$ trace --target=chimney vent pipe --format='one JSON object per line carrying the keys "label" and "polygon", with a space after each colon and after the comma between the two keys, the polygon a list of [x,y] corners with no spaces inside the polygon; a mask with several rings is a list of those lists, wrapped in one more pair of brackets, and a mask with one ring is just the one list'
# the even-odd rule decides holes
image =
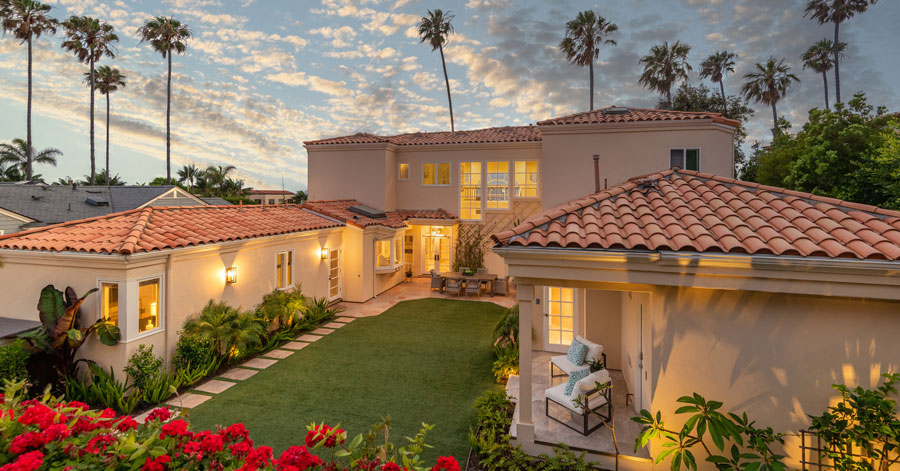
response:
{"label": "chimney vent pipe", "polygon": [[599,154],[594,154],[593,157],[594,165],[595,193],[599,193],[601,191],[600,186],[599,158]]}

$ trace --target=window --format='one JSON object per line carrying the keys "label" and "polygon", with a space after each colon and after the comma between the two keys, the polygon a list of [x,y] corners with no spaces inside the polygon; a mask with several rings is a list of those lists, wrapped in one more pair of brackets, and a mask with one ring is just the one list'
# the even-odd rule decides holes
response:
{"label": "window", "polygon": [[482,188],[481,184],[482,174],[482,164],[479,162],[462,162],[460,165],[460,218],[464,220],[481,220],[482,200]]}
{"label": "window", "polygon": [[425,163],[423,166],[423,185],[450,185],[450,163]]}
{"label": "window", "polygon": [[390,238],[386,240],[380,240],[376,241],[376,268],[391,268],[391,249],[392,247]]}
{"label": "window", "polygon": [[140,282],[138,291],[139,305],[138,332],[141,333],[159,327],[160,301],[160,278]]}
{"label": "window", "polygon": [[509,162],[487,162],[486,166],[487,180],[486,184],[487,188],[487,198],[486,205],[487,209],[509,209]]}
{"label": "window", "polygon": [[275,200],[273,199],[269,199],[268,202],[268,204],[272,205],[275,204]]}
{"label": "window", "polygon": [[276,268],[275,272],[276,280],[276,289],[283,289],[292,286],[292,251],[286,251],[284,252],[280,252],[276,254]]}
{"label": "window", "polygon": [[548,330],[548,340],[550,344],[567,345],[571,343],[574,335],[575,301],[573,288],[550,287],[547,300]]}
{"label": "window", "polygon": [[413,257],[414,235],[404,235],[404,258],[403,262],[407,267],[411,267],[413,263]]}
{"label": "window", "polygon": [[538,161],[516,161],[514,170],[515,176],[515,197],[520,198],[538,198]]}
{"label": "window", "polygon": [[119,285],[116,283],[105,283],[101,283],[101,309],[100,318],[114,325],[118,326],[119,305]]}
{"label": "window", "polygon": [[409,164],[407,163],[400,163],[399,166],[399,179],[402,180],[408,180],[409,178]]}
{"label": "window", "polygon": [[403,252],[403,238],[394,239],[394,249],[393,256],[394,266],[398,266],[401,265]]}
{"label": "window", "polygon": [[700,169],[700,149],[672,149],[670,152],[670,168],[674,167],[678,167],[683,169],[699,171]]}

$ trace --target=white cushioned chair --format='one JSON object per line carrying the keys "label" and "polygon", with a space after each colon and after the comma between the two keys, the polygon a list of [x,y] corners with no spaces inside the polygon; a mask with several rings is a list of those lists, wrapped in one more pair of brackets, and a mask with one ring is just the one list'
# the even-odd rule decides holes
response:
{"label": "white cushioned chair", "polygon": [[[571,395],[566,395],[565,391],[567,383],[562,383],[545,390],[545,409],[547,417],[565,426],[586,436],[601,427],[611,419],[611,388],[597,389],[595,383],[606,384],[611,381],[608,370],[604,369],[595,372],[576,382]],[[554,417],[550,413],[549,406],[550,402],[560,405],[575,414],[583,417],[583,427],[580,429]],[[592,413],[600,418],[600,422],[592,427],[589,427],[589,418]],[[583,405],[579,405],[576,401],[580,397]],[[606,414],[600,413],[605,406]]]}
{"label": "white cushioned chair", "polygon": [[[587,353],[585,360],[582,364],[576,365],[567,359],[567,355],[555,356],[551,358],[551,364],[550,368],[551,378],[556,377],[568,376],[573,372],[589,367],[591,360],[598,360],[602,361],[604,369],[606,364],[606,356],[601,345],[590,341],[580,336],[576,336],[575,340],[581,343],[587,347]],[[555,369],[561,370],[562,374],[555,374]]]}

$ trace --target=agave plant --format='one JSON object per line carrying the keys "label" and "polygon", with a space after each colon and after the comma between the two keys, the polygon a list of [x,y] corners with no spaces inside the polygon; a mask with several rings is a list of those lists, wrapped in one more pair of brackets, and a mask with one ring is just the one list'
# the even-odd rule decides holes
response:
{"label": "agave plant", "polygon": [[104,345],[115,346],[121,337],[118,327],[102,319],[87,327],[79,327],[79,308],[87,297],[97,291],[96,287],[79,298],[72,287],[67,287],[64,293],[58,290],[51,284],[42,289],[37,305],[41,326],[20,335],[31,347],[34,351],[44,353],[50,358],[56,377],[53,381],[57,382],[63,378],[76,376],[78,364],[82,362],[93,363],[86,359],[76,359],[78,350],[93,333],[97,333],[99,339]]}

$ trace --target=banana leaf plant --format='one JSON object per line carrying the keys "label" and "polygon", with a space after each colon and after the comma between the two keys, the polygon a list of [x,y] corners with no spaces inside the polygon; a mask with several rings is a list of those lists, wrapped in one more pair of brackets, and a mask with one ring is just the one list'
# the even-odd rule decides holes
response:
{"label": "banana leaf plant", "polygon": [[97,291],[95,287],[79,298],[72,287],[67,287],[65,292],[58,291],[52,284],[42,288],[37,305],[41,326],[20,335],[35,351],[46,354],[52,362],[57,381],[67,377],[75,377],[79,362],[93,362],[86,359],[76,359],[78,351],[91,334],[95,333],[104,345],[115,346],[121,337],[119,328],[106,320],[101,319],[87,327],[79,327],[80,308],[87,297]]}

